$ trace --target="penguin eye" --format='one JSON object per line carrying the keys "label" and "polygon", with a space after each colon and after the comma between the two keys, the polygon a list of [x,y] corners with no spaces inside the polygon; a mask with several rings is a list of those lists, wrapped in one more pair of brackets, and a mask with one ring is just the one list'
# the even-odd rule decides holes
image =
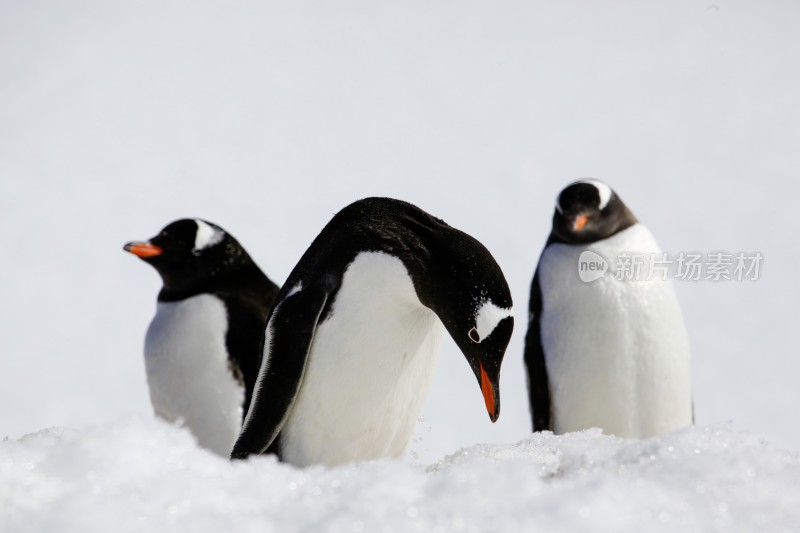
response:
{"label": "penguin eye", "polygon": [[472,341],[476,343],[480,343],[481,339],[479,334],[476,329],[476,328],[472,327],[468,334],[468,335]]}

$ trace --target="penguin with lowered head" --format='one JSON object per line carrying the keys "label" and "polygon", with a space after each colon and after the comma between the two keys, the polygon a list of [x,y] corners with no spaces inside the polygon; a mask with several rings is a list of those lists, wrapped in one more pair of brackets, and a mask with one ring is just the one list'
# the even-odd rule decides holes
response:
{"label": "penguin with lowered head", "polygon": [[329,465],[403,455],[433,377],[439,343],[445,330],[459,347],[476,378],[491,422],[497,420],[500,408],[499,385],[500,366],[513,329],[511,293],[502,272],[489,251],[476,239],[409,203],[387,198],[368,198],[354,202],[337,213],[307,249],[281,289],[267,322],[263,355],[252,403],[231,457],[238,459],[265,452],[277,454],[281,460],[300,466],[315,464]]}

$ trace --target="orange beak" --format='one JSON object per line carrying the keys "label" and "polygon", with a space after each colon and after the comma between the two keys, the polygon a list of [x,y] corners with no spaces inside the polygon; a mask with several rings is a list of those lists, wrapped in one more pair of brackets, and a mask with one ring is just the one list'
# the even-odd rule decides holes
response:
{"label": "orange beak", "polygon": [[147,258],[160,255],[164,252],[162,248],[145,242],[132,242],[125,245],[123,249],[141,258]]}
{"label": "orange beak", "polygon": [[573,231],[579,231],[583,229],[586,225],[588,221],[588,215],[580,215],[576,217],[576,218],[573,224]]}
{"label": "orange beak", "polygon": [[497,411],[497,403],[494,390],[495,388],[492,382],[488,376],[482,364],[479,363],[480,369],[480,375],[481,389],[484,397],[486,408],[492,422],[496,421],[499,415]]}

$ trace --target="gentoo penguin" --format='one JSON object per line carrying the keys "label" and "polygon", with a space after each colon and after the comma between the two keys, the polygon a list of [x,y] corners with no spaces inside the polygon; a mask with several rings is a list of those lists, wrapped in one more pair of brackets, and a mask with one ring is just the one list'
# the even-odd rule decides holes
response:
{"label": "gentoo penguin", "polygon": [[531,288],[529,324],[525,345],[525,358],[534,431],[551,430],[558,434],[600,426],[606,433],[627,437],[649,437],[691,424],[693,420],[689,345],[677,299],[668,276],[659,273],[649,276],[646,268],[642,268],[637,279],[619,275],[617,258],[638,253],[640,262],[648,258],[661,259],[660,249],[648,229],[640,223],[615,192],[605,182],[585,178],[568,185],[558,197],[549,238],[541,255]]}
{"label": "gentoo penguin", "polygon": [[501,362],[513,329],[511,293],[501,270],[489,251],[479,241],[408,203],[388,198],[369,198],[354,202],[336,214],[308,248],[280,290],[266,327],[263,357],[252,403],[231,458],[238,459],[266,451],[293,465],[333,464],[403,455],[432,379],[439,342],[445,329],[461,350],[478,381],[490,419],[496,421],[500,409],[498,381]]}
{"label": "gentoo penguin", "polygon": [[248,408],[258,369],[262,338],[267,316],[278,289],[257,266],[236,239],[215,224],[199,219],[182,219],[172,223],[147,242],[129,242],[123,248],[153,266],[161,276],[164,285],[157,297],[157,312],[148,329],[145,340],[145,364],[151,401],[157,415],[169,421],[183,420],[202,446],[221,455],[228,456],[239,433],[244,414]]}

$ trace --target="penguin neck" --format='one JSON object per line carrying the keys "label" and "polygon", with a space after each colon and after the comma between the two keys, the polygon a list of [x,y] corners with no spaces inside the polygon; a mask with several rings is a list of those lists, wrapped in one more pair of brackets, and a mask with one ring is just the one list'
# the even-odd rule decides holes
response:
{"label": "penguin neck", "polygon": [[182,276],[167,276],[161,273],[163,286],[158,296],[158,301],[167,302],[183,300],[200,294],[224,292],[233,288],[249,285],[257,287],[270,282],[267,278],[255,264],[251,262],[230,266],[226,265],[221,269],[213,270],[206,273],[201,277]]}

